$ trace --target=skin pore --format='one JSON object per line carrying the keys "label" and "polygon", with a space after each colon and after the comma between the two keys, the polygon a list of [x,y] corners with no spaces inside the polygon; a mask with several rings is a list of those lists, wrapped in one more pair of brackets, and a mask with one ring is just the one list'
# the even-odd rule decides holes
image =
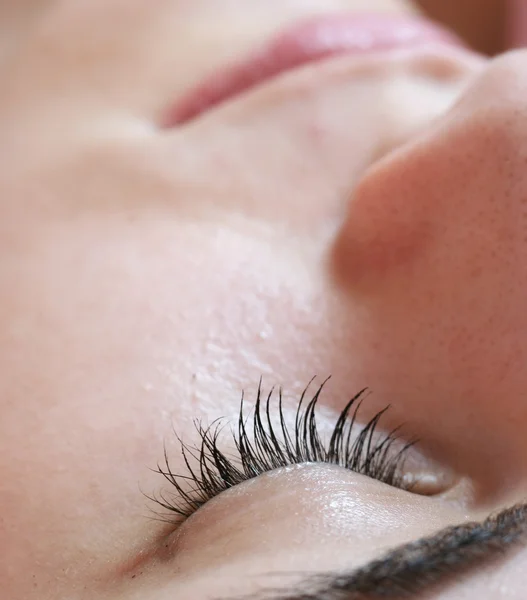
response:
{"label": "skin pore", "polygon": [[[279,588],[323,571],[350,573],[396,548],[452,526],[483,521],[488,515],[524,501],[526,494],[525,309],[527,251],[525,195],[527,55],[518,51],[490,61],[461,47],[436,46],[359,57],[342,57],[289,72],[177,127],[165,127],[162,119],[186,92],[218,67],[247,54],[281,29],[313,15],[363,10],[415,15],[413,4],[394,0],[176,0],[155,5],[145,0],[64,1],[32,4],[2,52],[3,92],[0,101],[0,360],[0,583],[9,599],[200,600],[253,595],[267,587]],[[166,453],[172,472],[187,474],[178,439],[191,446],[200,442],[193,420],[237,422],[242,391],[249,415],[260,385],[266,394],[275,386],[283,387],[285,419],[292,423],[299,398],[314,375],[318,384],[331,374],[318,403],[320,431],[329,432],[348,399],[369,387],[358,422],[365,423],[390,403],[378,432],[388,432],[402,423],[401,441],[419,438],[405,469],[429,484],[411,493],[332,464],[302,464],[277,469],[224,491],[181,524],[153,519],[160,507],[146,497],[171,494],[169,484],[156,470]],[[432,592],[442,600],[482,599],[518,600],[524,596],[527,549],[521,544]],[[227,454],[237,453],[228,434],[219,441]]]}

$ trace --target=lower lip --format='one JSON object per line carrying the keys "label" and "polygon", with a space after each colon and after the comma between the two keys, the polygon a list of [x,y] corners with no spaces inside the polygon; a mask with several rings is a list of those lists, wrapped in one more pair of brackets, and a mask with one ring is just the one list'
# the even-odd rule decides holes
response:
{"label": "lower lip", "polygon": [[362,55],[376,52],[424,46],[431,43],[437,43],[458,46],[462,45],[459,39],[447,30],[424,19],[375,14],[355,15],[334,15],[322,18],[314,18],[278,35],[268,44],[247,59],[218,70],[184,96],[177,104],[167,117],[165,125],[170,127],[185,123],[218,105],[280,74],[306,64],[341,55]]}

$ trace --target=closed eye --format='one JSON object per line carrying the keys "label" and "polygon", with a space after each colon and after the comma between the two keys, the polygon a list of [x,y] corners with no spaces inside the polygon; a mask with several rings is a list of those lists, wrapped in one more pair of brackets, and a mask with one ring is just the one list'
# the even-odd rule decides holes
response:
{"label": "closed eye", "polygon": [[224,420],[218,420],[205,428],[200,420],[194,422],[201,442],[196,445],[187,445],[178,437],[186,472],[174,473],[165,448],[164,461],[154,469],[170,483],[170,489],[150,498],[168,513],[163,519],[179,524],[212,499],[228,489],[273,470],[302,463],[319,463],[339,466],[401,489],[408,489],[409,485],[403,477],[403,466],[406,455],[413,442],[400,445],[396,429],[387,434],[378,433],[379,425],[386,408],[375,415],[366,425],[359,427],[356,423],[366,390],[362,390],[349,401],[338,417],[329,435],[323,435],[317,421],[317,405],[327,379],[308,400],[310,383],[301,395],[293,422],[285,418],[281,388],[275,403],[273,390],[264,398],[260,381],[253,415],[249,418],[245,414],[245,402],[242,394],[237,424],[230,433],[235,451],[232,456],[220,449],[220,434],[224,428]]}

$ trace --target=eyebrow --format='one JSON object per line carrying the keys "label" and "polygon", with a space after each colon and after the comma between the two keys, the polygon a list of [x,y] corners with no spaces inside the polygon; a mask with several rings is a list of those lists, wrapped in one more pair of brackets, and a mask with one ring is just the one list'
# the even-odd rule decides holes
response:
{"label": "eyebrow", "polygon": [[430,536],[405,544],[387,552],[384,556],[357,569],[345,572],[314,574],[292,588],[260,590],[257,595],[240,597],[230,600],[362,600],[386,597],[397,599],[411,600],[455,581],[461,577],[504,556],[507,551],[511,551],[527,539],[527,503],[508,508],[479,522],[473,522],[445,528]]}

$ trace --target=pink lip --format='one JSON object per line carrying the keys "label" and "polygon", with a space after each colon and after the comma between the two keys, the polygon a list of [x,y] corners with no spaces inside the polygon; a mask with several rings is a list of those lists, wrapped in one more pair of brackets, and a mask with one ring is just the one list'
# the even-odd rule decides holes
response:
{"label": "pink lip", "polygon": [[228,100],[286,71],[314,62],[340,55],[366,54],[374,52],[421,46],[432,42],[460,46],[461,42],[453,33],[425,19],[376,14],[359,14],[333,15],[311,19],[279,34],[261,49],[244,60],[218,70],[184,96],[170,112],[164,125],[171,127],[189,121],[215,106]]}

